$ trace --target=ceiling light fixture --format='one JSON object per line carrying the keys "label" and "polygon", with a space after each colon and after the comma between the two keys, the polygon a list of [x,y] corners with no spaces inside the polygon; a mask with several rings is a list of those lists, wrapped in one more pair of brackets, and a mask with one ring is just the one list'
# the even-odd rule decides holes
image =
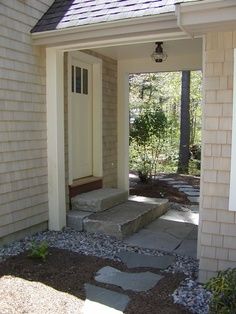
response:
{"label": "ceiling light fixture", "polygon": [[165,51],[163,51],[163,46],[162,48],[163,42],[156,42],[155,44],[157,45],[154,52],[153,52],[151,56],[153,60],[157,63],[160,63],[166,60],[168,56],[167,55]]}

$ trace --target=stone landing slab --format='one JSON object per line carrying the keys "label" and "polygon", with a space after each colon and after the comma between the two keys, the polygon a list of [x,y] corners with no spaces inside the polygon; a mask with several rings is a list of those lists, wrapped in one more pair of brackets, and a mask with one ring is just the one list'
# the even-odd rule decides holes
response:
{"label": "stone landing slab", "polygon": [[128,201],[122,204],[113,207],[105,211],[93,214],[84,219],[84,230],[88,232],[98,232],[109,235],[114,236],[120,239],[132,234],[151,222],[165,213],[166,213],[169,207],[168,200],[162,199],[156,199],[152,203],[148,203],[132,201]]}

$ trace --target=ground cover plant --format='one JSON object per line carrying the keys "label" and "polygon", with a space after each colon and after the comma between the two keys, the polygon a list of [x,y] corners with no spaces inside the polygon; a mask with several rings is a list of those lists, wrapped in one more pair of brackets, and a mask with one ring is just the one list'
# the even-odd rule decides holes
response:
{"label": "ground cover plant", "polygon": [[37,243],[33,241],[30,247],[28,256],[33,259],[43,260],[41,261],[45,262],[47,257],[49,253],[48,250],[48,246],[47,242],[43,241],[44,242]]}

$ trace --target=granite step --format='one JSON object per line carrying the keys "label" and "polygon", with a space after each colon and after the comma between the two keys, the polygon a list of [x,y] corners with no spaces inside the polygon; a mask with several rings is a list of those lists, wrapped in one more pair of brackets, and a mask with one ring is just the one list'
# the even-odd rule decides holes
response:
{"label": "granite step", "polygon": [[71,199],[72,210],[76,210],[88,212],[100,212],[106,210],[119,204],[121,204],[127,201],[128,197],[128,192],[124,190],[111,188],[102,188],[96,190],[85,193],[80,194],[76,196]]}
{"label": "granite step", "polygon": [[85,218],[83,222],[84,228],[85,231],[95,233],[93,232],[97,232],[113,236],[120,239],[132,234],[151,222],[162,215],[168,211],[169,205],[168,200],[162,199],[145,198],[146,202],[140,201],[136,201],[130,200],[122,204],[113,207],[107,210],[102,212],[94,213]]}

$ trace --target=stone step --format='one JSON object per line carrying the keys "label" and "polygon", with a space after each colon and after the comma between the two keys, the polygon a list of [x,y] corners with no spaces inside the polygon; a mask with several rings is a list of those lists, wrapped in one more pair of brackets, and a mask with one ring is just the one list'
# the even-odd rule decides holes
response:
{"label": "stone step", "polygon": [[101,188],[103,189],[99,189],[85,193],[80,194],[76,196],[71,199],[72,210],[76,210],[90,212],[100,212],[125,202],[128,198],[128,192],[124,190],[111,188]]}
{"label": "stone step", "polygon": [[114,236],[120,239],[132,234],[162,215],[167,212],[169,205],[168,200],[162,199],[153,199],[149,202],[147,197],[146,202],[134,201],[128,201],[122,204],[113,207],[105,211],[93,214],[84,219],[84,230],[88,232],[98,232],[109,235]]}

